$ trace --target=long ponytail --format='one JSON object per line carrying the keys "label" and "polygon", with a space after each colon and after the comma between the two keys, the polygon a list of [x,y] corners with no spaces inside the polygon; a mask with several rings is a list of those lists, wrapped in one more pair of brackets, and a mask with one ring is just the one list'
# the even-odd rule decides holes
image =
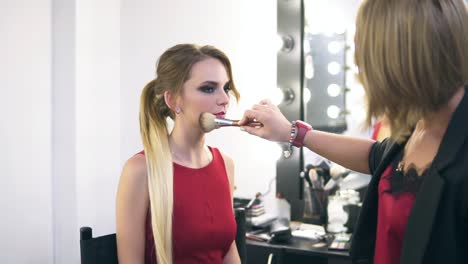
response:
{"label": "long ponytail", "polygon": [[153,80],[144,87],[141,97],[140,110],[140,130],[145,153],[147,168],[148,186],[150,202],[151,221],[157,259],[159,264],[173,264],[172,249],[172,227],[173,205],[173,176],[172,157],[169,144],[166,117],[170,115],[170,110],[166,105],[162,94],[156,94],[157,88],[157,80]]}

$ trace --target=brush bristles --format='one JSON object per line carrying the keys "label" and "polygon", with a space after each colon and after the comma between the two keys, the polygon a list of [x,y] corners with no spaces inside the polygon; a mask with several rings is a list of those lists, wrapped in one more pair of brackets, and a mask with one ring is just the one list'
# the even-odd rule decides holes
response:
{"label": "brush bristles", "polygon": [[211,131],[216,128],[216,124],[215,120],[216,116],[210,113],[205,113],[202,113],[199,118],[199,124],[202,130],[206,133],[210,132]]}

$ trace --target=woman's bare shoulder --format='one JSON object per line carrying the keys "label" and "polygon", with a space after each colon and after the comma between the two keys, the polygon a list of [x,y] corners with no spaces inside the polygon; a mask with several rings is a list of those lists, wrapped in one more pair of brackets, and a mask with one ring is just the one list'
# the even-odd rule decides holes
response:
{"label": "woman's bare shoulder", "polygon": [[232,158],[228,155],[220,151],[222,158],[223,158],[226,169],[227,174],[231,188],[231,191],[235,190],[235,179],[234,166],[234,162]]}
{"label": "woman's bare shoulder", "polygon": [[232,158],[232,157],[229,156],[229,155],[218,149],[225,163],[231,165],[229,166],[234,166],[234,162]]}
{"label": "woman's bare shoulder", "polygon": [[147,179],[146,174],[147,176],[146,157],[142,154],[136,154],[127,160],[123,168],[121,176],[121,181],[122,181],[140,186],[142,184],[146,184]]}

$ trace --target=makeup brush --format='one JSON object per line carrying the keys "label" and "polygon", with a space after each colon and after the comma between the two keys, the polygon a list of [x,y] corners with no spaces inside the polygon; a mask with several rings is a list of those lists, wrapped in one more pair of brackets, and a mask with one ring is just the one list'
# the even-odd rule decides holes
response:
{"label": "makeup brush", "polygon": [[[239,121],[241,120],[233,120],[221,118],[218,118],[214,115],[210,113],[205,113],[200,114],[199,120],[199,124],[202,130],[207,133],[217,128],[229,126],[239,126]],[[259,122],[257,122],[253,121],[246,124],[248,126],[257,127],[263,125]]]}

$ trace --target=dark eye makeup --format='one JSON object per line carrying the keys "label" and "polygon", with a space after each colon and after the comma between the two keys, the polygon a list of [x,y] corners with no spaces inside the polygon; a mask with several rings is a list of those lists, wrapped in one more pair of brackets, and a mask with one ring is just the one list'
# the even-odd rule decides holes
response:
{"label": "dark eye makeup", "polygon": [[[214,82],[203,83],[199,88],[199,90],[205,93],[209,93],[208,94],[215,92],[218,86],[218,84]],[[227,93],[232,90],[230,82],[228,82],[223,86],[223,90]]]}
{"label": "dark eye makeup", "polygon": [[224,86],[224,90],[226,93],[232,90],[230,82],[227,82]]}
{"label": "dark eye makeup", "polygon": [[203,85],[198,89],[201,91],[205,93],[213,93],[216,89],[216,87],[212,85]]}

